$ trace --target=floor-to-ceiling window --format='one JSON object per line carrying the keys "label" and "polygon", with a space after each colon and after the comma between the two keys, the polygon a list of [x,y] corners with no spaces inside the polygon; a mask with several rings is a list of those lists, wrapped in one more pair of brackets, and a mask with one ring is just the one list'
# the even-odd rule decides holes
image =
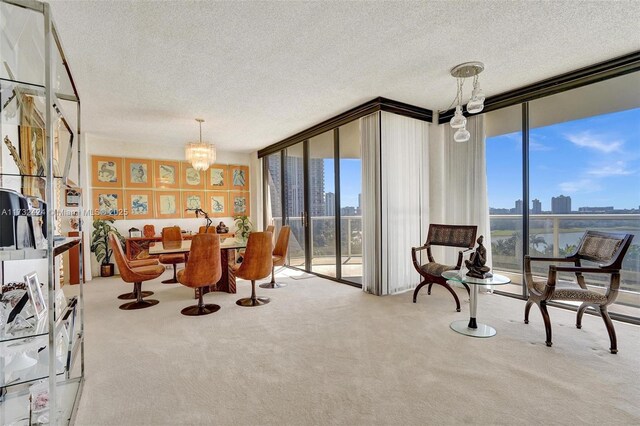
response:
{"label": "floor-to-ceiling window", "polygon": [[305,228],[306,216],[305,203],[306,199],[305,192],[304,141],[285,149],[284,156],[284,178],[283,195],[285,215],[285,223],[291,227],[291,232],[289,241],[288,262],[290,266],[300,267],[304,268],[306,263],[306,241]]}
{"label": "floor-to-ceiling window", "polygon": [[[623,262],[621,290],[610,312],[638,318],[640,303],[640,73],[633,73],[530,101],[525,106],[519,105],[487,113],[487,167],[491,220],[494,269],[510,272],[521,272],[521,254],[552,256],[564,256],[573,253],[586,229],[635,234],[634,240]],[[601,292],[605,282],[595,276],[589,277],[594,289]],[[534,271],[542,276],[547,276],[548,264],[539,264]],[[528,131],[514,131],[513,126],[518,121],[527,123]],[[523,282],[516,274],[514,282]],[[517,263],[508,262],[512,256]]]}

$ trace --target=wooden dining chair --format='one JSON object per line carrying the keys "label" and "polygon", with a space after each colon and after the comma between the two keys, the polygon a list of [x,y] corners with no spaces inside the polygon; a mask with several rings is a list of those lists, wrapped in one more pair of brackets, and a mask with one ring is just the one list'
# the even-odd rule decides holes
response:
{"label": "wooden dining chair", "polygon": [[[216,284],[220,279],[222,275],[220,243],[219,236],[211,233],[202,233],[194,236],[192,240],[190,253],[184,269],[178,271],[177,276],[179,282],[184,285],[193,288],[207,287]],[[203,291],[200,289],[199,294],[198,304],[187,307],[181,310],[181,314],[189,316],[198,316],[210,314],[219,310],[221,306],[214,304],[203,304]]]}
{"label": "wooden dining chair", "polygon": [[[159,256],[160,263],[173,265],[173,278],[161,282],[164,284],[173,284],[178,283],[177,276],[177,264],[186,262],[186,257],[184,253],[171,253],[169,254],[163,254]],[[179,226],[174,226],[172,227],[165,227],[162,231],[162,239],[163,247],[167,248],[173,245],[181,244],[182,238],[181,230]]]}
{"label": "wooden dining chair", "polygon": [[[145,293],[141,289],[142,282],[154,279],[158,277],[164,272],[164,268],[160,264],[132,267],[127,261],[119,241],[112,232],[109,239],[120,274],[123,281],[134,284],[133,294],[135,295],[135,301],[123,304],[119,308],[123,310],[134,310],[146,308],[156,305],[160,301],[151,299],[143,299]],[[146,292],[148,294],[154,294],[150,292]]]}
{"label": "wooden dining chair", "polygon": [[236,301],[237,305],[246,307],[259,306],[269,303],[270,299],[266,297],[257,297],[255,289],[255,281],[267,277],[271,271],[273,262],[272,257],[273,246],[272,239],[272,234],[269,232],[252,232],[249,237],[244,255],[244,259],[242,263],[233,267],[236,277],[251,280],[252,288],[252,293],[250,298],[243,298]]}
{"label": "wooden dining chair", "polygon": [[282,227],[279,233],[276,245],[273,251],[272,256],[273,264],[271,272],[271,282],[262,284],[258,287],[265,288],[279,288],[286,287],[287,283],[277,283],[275,280],[275,266],[284,266],[288,250],[290,234],[290,226],[287,225]]}
{"label": "wooden dining chair", "polygon": [[[118,256],[125,262],[129,269],[151,266],[158,266],[159,264],[158,260],[153,258],[136,260],[128,260],[117,237],[113,233],[109,233],[109,242],[115,257]],[[118,296],[118,299],[125,300],[130,300],[137,299],[137,294],[133,291],[131,292],[122,294]],[[148,297],[154,294],[152,291],[141,291],[141,297]]]}

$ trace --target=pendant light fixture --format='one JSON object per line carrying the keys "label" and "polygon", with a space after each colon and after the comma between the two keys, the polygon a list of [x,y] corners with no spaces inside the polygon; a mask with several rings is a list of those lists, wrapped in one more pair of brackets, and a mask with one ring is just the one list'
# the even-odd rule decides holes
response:
{"label": "pendant light fixture", "polygon": [[192,142],[187,144],[185,150],[185,154],[187,161],[191,164],[193,168],[199,171],[206,171],[211,164],[215,163],[216,157],[216,150],[214,145],[202,141],[202,124],[204,120],[196,117],[196,121],[199,123],[200,131],[200,135],[199,142]]}
{"label": "pendant light fixture", "polygon": [[467,112],[473,114],[481,112],[484,107],[485,96],[479,85],[478,76],[484,69],[484,63],[477,62],[468,62],[460,64],[452,68],[450,72],[457,82],[457,94],[453,104],[457,103],[455,113],[450,122],[450,126],[455,129],[454,138],[454,142],[467,142],[470,138],[470,133],[466,128],[466,124],[467,120],[462,111],[462,106],[463,88],[465,79],[473,77],[473,88],[471,98],[467,104]]}

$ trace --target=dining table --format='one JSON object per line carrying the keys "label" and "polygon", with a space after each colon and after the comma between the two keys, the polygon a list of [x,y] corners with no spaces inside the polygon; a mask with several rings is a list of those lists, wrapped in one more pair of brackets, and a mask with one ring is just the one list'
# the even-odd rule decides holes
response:
{"label": "dining table", "polygon": [[[209,292],[216,291],[231,293],[236,293],[236,279],[233,267],[236,263],[237,259],[237,251],[246,247],[246,241],[235,238],[225,238],[220,244],[222,275],[218,282],[210,286],[201,287],[196,289],[195,297],[199,298],[199,290],[205,294]],[[188,260],[188,255],[191,249],[191,240],[181,240],[164,244],[161,242],[154,242],[149,245],[149,255],[155,255],[177,253],[185,253]]]}

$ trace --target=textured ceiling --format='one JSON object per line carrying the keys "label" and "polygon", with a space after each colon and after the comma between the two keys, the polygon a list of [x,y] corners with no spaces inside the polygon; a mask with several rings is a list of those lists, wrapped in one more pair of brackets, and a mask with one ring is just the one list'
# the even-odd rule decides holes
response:
{"label": "textured ceiling", "polygon": [[478,59],[487,65],[480,82],[488,96],[640,49],[640,1],[593,2],[578,1],[511,1],[333,2],[232,2],[52,1],[52,8],[83,103],[83,130],[91,134],[129,141],[180,144],[199,135],[194,117],[204,117],[203,137],[223,150],[244,151],[259,149],[373,98],[381,96],[436,110],[448,107],[455,94],[455,83],[448,70],[458,63]]}

